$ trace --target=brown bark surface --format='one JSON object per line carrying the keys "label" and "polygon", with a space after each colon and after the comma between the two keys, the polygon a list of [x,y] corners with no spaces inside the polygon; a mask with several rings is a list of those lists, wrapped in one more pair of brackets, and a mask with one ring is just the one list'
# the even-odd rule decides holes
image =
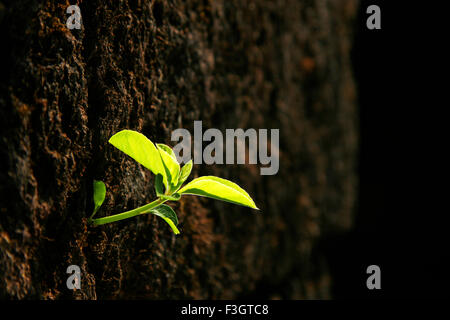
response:
{"label": "brown bark surface", "polygon": [[[320,238],[351,226],[356,195],[357,113],[350,58],[352,27],[357,8],[357,0],[328,1],[324,0],[247,1],[229,0],[207,1],[79,0],[83,29],[69,31],[66,26],[68,1],[36,1],[16,0],[0,2],[1,41],[5,57],[1,60],[0,115],[0,298],[86,299],[179,298],[329,298],[331,281],[323,255],[315,246]],[[154,199],[153,175],[106,142],[114,133],[125,128],[140,131],[153,141],[174,145],[170,140],[172,130],[183,127],[193,132],[193,120],[203,120],[203,128],[280,128],[280,170],[276,176],[261,176],[257,165],[194,165],[193,176],[212,174],[234,181],[248,191],[261,210],[258,214],[249,209],[203,198],[187,196],[173,206],[179,217],[181,236],[175,236],[161,219],[149,214],[96,228],[87,225],[87,218],[92,211],[92,180],[99,179],[107,184],[107,197],[100,215],[109,215],[140,206]],[[82,290],[71,291],[66,288],[66,268],[72,264],[80,265],[82,274]]]}

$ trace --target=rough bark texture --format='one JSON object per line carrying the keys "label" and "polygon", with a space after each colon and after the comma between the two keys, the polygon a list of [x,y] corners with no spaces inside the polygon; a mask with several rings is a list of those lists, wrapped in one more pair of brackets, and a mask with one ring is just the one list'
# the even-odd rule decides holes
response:
{"label": "rough bark texture", "polygon": [[[328,1],[324,0],[246,1],[234,0],[201,1],[81,0],[82,29],[69,31],[66,26],[68,1],[41,1],[11,0],[0,3],[1,42],[6,55],[1,62],[0,109],[0,298],[84,299],[149,298],[329,298],[331,281],[323,255],[315,246],[324,235],[351,227],[356,195],[357,116],[350,58],[352,25],[357,8],[357,0]],[[176,237],[161,219],[148,215],[94,228],[87,225],[87,218],[92,210],[92,180],[101,178],[107,185],[107,198],[100,215],[109,215],[142,205],[155,197],[151,173],[107,143],[111,135],[124,128],[140,131],[153,141],[175,145],[170,140],[172,130],[183,127],[193,132],[193,120],[203,120],[203,128],[280,128],[280,170],[276,176],[261,176],[256,165],[195,165],[194,176],[212,174],[235,181],[252,195],[262,212],[256,214],[249,209],[203,198],[185,197],[173,206],[178,214],[182,233]],[[72,264],[80,265],[82,274],[82,290],[71,291],[66,288],[66,268]]]}

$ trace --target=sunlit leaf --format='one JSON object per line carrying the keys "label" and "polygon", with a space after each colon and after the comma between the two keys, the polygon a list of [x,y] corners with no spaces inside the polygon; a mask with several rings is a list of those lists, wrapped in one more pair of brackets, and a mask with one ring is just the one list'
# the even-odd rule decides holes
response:
{"label": "sunlit leaf", "polygon": [[171,148],[165,145],[161,144],[157,144],[157,147],[161,156],[166,173],[167,179],[169,183],[169,189],[172,191],[177,184],[180,170],[180,166]]}
{"label": "sunlit leaf", "polygon": [[228,180],[212,176],[205,176],[193,180],[178,191],[181,194],[188,194],[208,197],[245,206],[259,210],[252,199],[245,190],[244,190],[236,184]]}
{"label": "sunlit leaf", "polygon": [[131,130],[123,130],[110,137],[109,142],[115,147],[131,157],[138,162],[151,171],[156,175],[160,173],[163,177],[164,184],[167,188],[167,178],[165,169],[159,152],[153,143],[146,137],[142,134]]}
{"label": "sunlit leaf", "polygon": [[176,156],[173,150],[167,145],[159,143],[158,145],[157,143],[157,147],[163,150],[167,153],[178,163]]}
{"label": "sunlit leaf", "polygon": [[178,219],[176,214],[170,206],[163,204],[151,210],[150,213],[154,214],[164,219],[169,225],[172,229],[175,234],[179,234],[180,233],[177,227],[178,223]]}
{"label": "sunlit leaf", "polygon": [[176,189],[178,189],[186,180],[189,176],[192,170],[193,164],[192,160],[191,160],[185,164],[181,169],[180,174],[178,180],[178,184]]}
{"label": "sunlit leaf", "polygon": [[95,180],[93,182],[93,195],[94,209],[93,213],[91,217],[95,215],[103,203],[105,199],[106,193],[106,188],[105,184],[101,181]]}

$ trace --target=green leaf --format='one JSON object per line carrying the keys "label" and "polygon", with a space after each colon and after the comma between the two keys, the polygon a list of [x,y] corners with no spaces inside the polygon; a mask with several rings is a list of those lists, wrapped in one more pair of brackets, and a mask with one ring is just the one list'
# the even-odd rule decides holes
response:
{"label": "green leaf", "polygon": [[245,190],[244,190],[236,184],[228,180],[212,176],[205,176],[193,180],[178,191],[181,194],[188,194],[208,197],[245,206],[259,210],[256,206],[254,202]]}
{"label": "green leaf", "polygon": [[176,214],[173,209],[169,206],[164,204],[161,205],[151,210],[150,213],[154,214],[160,217],[166,221],[172,229],[175,234],[179,234],[180,233],[177,227],[178,223],[178,219]]}
{"label": "green leaf", "polygon": [[158,174],[155,178],[155,191],[157,196],[159,197],[164,194],[163,176],[160,174]]}
{"label": "green leaf", "polygon": [[106,195],[106,187],[104,183],[102,181],[94,180],[93,183],[93,192],[94,210],[92,216],[91,214],[91,218],[95,215],[103,203]]}
{"label": "green leaf", "polygon": [[157,147],[163,150],[170,155],[173,159],[174,160],[178,163],[175,153],[173,152],[172,148],[171,148],[167,145],[159,143],[158,145],[157,143]]}
{"label": "green leaf", "polygon": [[162,161],[166,172],[167,180],[169,183],[169,191],[172,191],[176,187],[180,170],[180,166],[174,154],[172,149],[166,145],[162,144],[157,144],[157,147],[161,156]]}
{"label": "green leaf", "polygon": [[192,170],[193,164],[192,160],[191,160],[185,164],[182,168],[179,175],[177,189],[184,183],[189,176]]}
{"label": "green leaf", "polygon": [[163,163],[161,159],[160,153],[149,139],[142,134],[138,132],[130,130],[123,130],[113,135],[109,140],[109,143],[131,157],[135,160],[154,173],[156,175],[160,173],[163,177],[164,186],[168,187],[168,181]]}

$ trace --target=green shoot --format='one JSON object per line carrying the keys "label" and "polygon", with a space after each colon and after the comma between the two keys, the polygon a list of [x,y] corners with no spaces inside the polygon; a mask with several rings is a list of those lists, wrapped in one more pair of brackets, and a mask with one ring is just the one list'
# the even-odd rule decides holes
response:
{"label": "green shoot", "polygon": [[155,188],[157,199],[152,202],[138,208],[118,214],[100,218],[93,219],[105,199],[106,188],[103,182],[94,180],[94,211],[89,220],[92,225],[101,225],[133,217],[142,214],[151,213],[160,217],[169,224],[175,234],[179,234],[177,215],[170,206],[163,204],[167,201],[177,201],[184,195],[194,195],[212,198],[240,205],[259,210],[248,193],[236,184],[228,180],[212,176],[205,176],[194,179],[183,187],[182,186],[189,176],[192,170],[193,164],[191,159],[181,168],[172,149],[168,146],[163,144],[154,145],[150,140],[140,133],[130,130],[122,130],[111,137],[109,143],[132,158],[155,174]]}

